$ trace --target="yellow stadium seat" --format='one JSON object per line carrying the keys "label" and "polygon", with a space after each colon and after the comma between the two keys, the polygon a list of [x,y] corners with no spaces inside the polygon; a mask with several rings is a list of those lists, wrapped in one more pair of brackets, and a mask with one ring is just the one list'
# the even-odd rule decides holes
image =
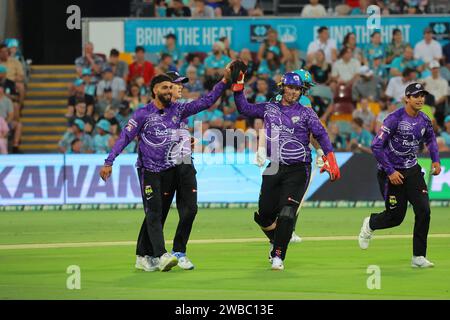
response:
{"label": "yellow stadium seat", "polygon": [[121,60],[125,62],[129,65],[132,63],[133,63],[133,55],[132,53],[122,52],[121,52],[119,56],[119,60]]}
{"label": "yellow stadium seat", "polygon": [[247,126],[246,125],[246,120],[244,119],[238,119],[240,120],[236,120],[235,124],[235,128],[236,130],[239,129],[243,130],[245,132]]}
{"label": "yellow stadium seat", "polygon": [[[377,102],[369,102],[369,108],[376,117],[380,112],[381,110],[381,107],[379,103]],[[357,109],[361,109],[361,107],[360,103],[357,103]]]}

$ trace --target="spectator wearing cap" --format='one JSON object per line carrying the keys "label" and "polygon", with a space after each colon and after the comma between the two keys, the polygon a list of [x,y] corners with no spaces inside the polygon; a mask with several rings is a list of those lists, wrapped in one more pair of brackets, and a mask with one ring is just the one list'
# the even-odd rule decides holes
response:
{"label": "spectator wearing cap", "polygon": [[81,79],[76,79],[73,84],[74,84],[74,94],[69,97],[68,100],[68,107],[66,115],[69,118],[73,116],[75,112],[75,106],[77,102],[77,101],[82,100],[85,102],[87,109],[87,114],[91,116],[93,115],[94,111],[94,97],[90,95],[86,94],[84,81]]}
{"label": "spectator wearing cap", "polygon": [[335,81],[340,85],[352,85],[359,75],[361,64],[356,58],[353,58],[351,49],[347,48],[343,48],[340,52],[339,58],[334,64],[333,62],[331,77]]}
{"label": "spectator wearing cap", "polygon": [[105,88],[111,88],[112,92],[112,97],[121,101],[124,97],[126,92],[126,84],[124,80],[114,75],[112,68],[110,66],[106,66],[104,69],[102,74],[103,80],[100,81],[97,86],[97,96],[100,97],[103,95]]}
{"label": "spectator wearing cap", "polygon": [[441,77],[440,72],[440,63],[434,60],[430,62],[429,66],[431,70],[431,76],[426,78],[424,81],[424,84],[427,91],[434,96],[435,100],[435,104],[434,105],[436,109],[435,113],[435,117],[437,122],[442,127],[445,115],[447,102],[447,98],[449,91],[449,85],[447,81]]}
{"label": "spectator wearing cap", "polygon": [[440,136],[444,139],[445,143],[449,148],[450,146],[450,115],[447,115],[444,119],[444,129],[441,133]]}
{"label": "spectator wearing cap", "polygon": [[190,17],[191,15],[191,11],[189,7],[185,6],[182,0],[172,0],[172,4],[171,5],[166,11],[166,17]]}
{"label": "spectator wearing cap", "polygon": [[424,61],[420,59],[414,59],[414,51],[410,45],[407,45],[404,51],[403,56],[398,57],[393,59],[390,70],[390,75],[393,77],[397,76],[401,76],[402,72],[407,68],[414,69],[419,73],[423,71],[425,66]]}
{"label": "spectator wearing cap", "polygon": [[96,123],[96,133],[93,139],[93,149],[94,153],[99,154],[106,154],[110,152],[112,145],[112,137],[110,133],[111,128],[111,124],[105,119],[103,119]]}
{"label": "spectator wearing cap", "polygon": [[82,145],[80,151],[82,153],[92,153],[92,137],[84,132],[85,126],[84,122],[80,119],[76,119],[68,130],[67,130],[58,144],[59,150],[62,153],[71,153],[71,146],[72,142],[76,139],[80,140]]}
{"label": "spectator wearing cap", "polygon": [[315,52],[320,49],[324,51],[326,60],[329,63],[334,63],[337,59],[337,48],[335,39],[330,39],[329,34],[328,27],[323,26],[318,29],[318,38],[309,44],[307,51],[308,61],[312,60]]}
{"label": "spectator wearing cap", "polygon": [[386,63],[391,63],[395,58],[400,57],[402,56],[407,46],[407,44],[403,41],[403,37],[402,33],[400,29],[397,28],[393,30],[391,43],[387,46],[386,51]]}
{"label": "spectator wearing cap", "polygon": [[359,118],[363,120],[363,127],[369,132],[374,132],[374,130],[375,122],[376,118],[374,114],[371,110],[369,106],[369,99],[365,98],[361,98],[357,108],[353,111],[352,116],[354,118]]}
{"label": "spectator wearing cap", "polygon": [[397,76],[390,79],[387,86],[385,93],[388,99],[392,99],[395,102],[402,102],[405,91],[409,84],[414,83],[417,78],[417,72],[413,69],[409,68],[405,68],[403,71],[401,76]]}
{"label": "spectator wearing cap", "polygon": [[310,4],[306,5],[303,9],[301,13],[302,18],[303,17],[310,17],[308,18],[314,17],[318,18],[319,17],[323,17],[327,16],[327,13],[325,8],[321,3],[320,5],[319,0],[309,0]]}
{"label": "spectator wearing cap", "polygon": [[223,7],[222,10],[222,16],[229,16],[233,17],[244,16],[248,16],[248,11],[242,6],[241,1],[242,0],[228,0],[228,4]]}
{"label": "spectator wearing cap", "polygon": [[22,105],[25,95],[25,87],[24,83],[25,75],[23,67],[21,63],[16,59],[10,56],[9,52],[6,45],[0,43],[0,66],[4,66],[6,69],[6,78],[15,83],[16,89],[19,95],[19,99],[18,103]]}
{"label": "spectator wearing cap", "polygon": [[265,41],[260,45],[257,56],[259,62],[266,58],[267,52],[277,46],[281,61],[283,64],[290,59],[290,53],[286,45],[278,39],[278,32],[274,29],[269,29],[267,32],[267,37]]}
{"label": "spectator wearing cap", "polygon": [[101,56],[94,54],[94,46],[92,42],[89,42],[84,45],[84,54],[76,59],[75,62],[76,69],[79,76],[81,76],[83,68],[90,68],[96,73],[100,73],[102,69],[105,62]]}
{"label": "spectator wearing cap", "polygon": [[442,47],[439,42],[433,39],[433,33],[431,28],[425,28],[424,33],[424,39],[415,44],[414,51],[414,59],[421,60],[428,64],[433,60],[437,60],[437,61],[441,60],[443,56]]}
{"label": "spectator wearing cap", "polygon": [[5,43],[7,46],[10,56],[16,59],[22,63],[23,65],[22,61],[24,60],[23,56],[19,50],[19,41],[16,39],[13,38],[5,40]]}
{"label": "spectator wearing cap", "polygon": [[132,82],[139,77],[143,77],[145,85],[149,86],[151,80],[155,75],[155,68],[151,62],[145,60],[145,49],[141,46],[137,46],[135,50],[135,61],[129,65],[129,73],[128,82]]}
{"label": "spectator wearing cap", "polygon": [[223,76],[223,73],[226,66],[232,60],[228,56],[224,55],[225,45],[219,41],[214,43],[212,49],[212,53],[206,58],[204,62],[205,68],[205,75],[216,80]]}
{"label": "spectator wearing cap", "polygon": [[381,42],[381,33],[378,31],[376,31],[371,34],[371,40],[370,44],[366,45],[364,51],[365,64],[369,66],[371,69],[373,66],[373,61],[375,56],[385,56],[385,47]]}
{"label": "spectator wearing cap", "polygon": [[214,10],[211,6],[207,6],[206,4],[206,0],[194,0],[193,5],[193,7],[191,7],[191,11],[192,17],[199,17],[214,18],[215,16]]}
{"label": "spectator wearing cap", "polygon": [[355,101],[359,101],[363,98],[366,98],[374,102],[379,101],[383,93],[383,80],[373,72],[368,66],[365,65],[360,67],[359,72],[360,77],[353,83],[352,88],[352,99]]}
{"label": "spectator wearing cap", "polygon": [[125,61],[121,61],[119,58],[120,56],[120,52],[116,49],[112,48],[114,49],[111,49],[108,62],[109,66],[113,69],[114,76],[121,78],[126,82],[128,78],[128,72],[129,72],[127,63]]}
{"label": "spectator wearing cap", "polygon": [[182,65],[184,59],[184,55],[181,50],[177,47],[177,39],[175,35],[176,34],[170,33],[165,36],[166,41],[165,45],[161,51],[160,54],[162,60],[162,54],[167,54],[171,56],[174,64],[175,64],[177,69]]}
{"label": "spectator wearing cap", "polygon": [[116,116],[115,116],[119,124],[119,129],[122,130],[127,124],[132,115],[133,110],[131,109],[128,101],[122,101],[120,105],[117,113]]}
{"label": "spectator wearing cap", "polygon": [[350,136],[350,141],[347,147],[347,151],[358,152],[368,153],[372,153],[370,148],[373,138],[372,134],[364,128],[364,121],[360,118],[354,118],[351,123],[352,130]]}
{"label": "spectator wearing cap", "polygon": [[159,64],[155,67],[156,75],[158,75],[166,73],[170,71],[177,71],[177,67],[174,65],[173,60],[171,55],[167,53],[163,53],[162,52],[161,57]]}
{"label": "spectator wearing cap", "polygon": [[84,99],[80,99],[76,101],[75,108],[75,112],[73,116],[68,119],[68,124],[70,128],[76,119],[81,120],[85,125],[83,130],[87,133],[91,133],[93,129],[95,122],[92,116],[88,115],[87,112],[86,101],[85,103]]}
{"label": "spectator wearing cap", "polygon": [[84,68],[82,71],[81,80],[82,78],[85,90],[85,94],[90,96],[95,97],[96,95],[96,82],[95,84],[94,79],[92,76],[92,72],[90,68]]}

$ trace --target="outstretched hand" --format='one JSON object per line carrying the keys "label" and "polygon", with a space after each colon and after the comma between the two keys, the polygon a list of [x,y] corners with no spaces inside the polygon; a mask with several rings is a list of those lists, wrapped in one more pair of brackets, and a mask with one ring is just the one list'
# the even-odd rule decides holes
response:
{"label": "outstretched hand", "polygon": [[106,165],[104,165],[100,170],[99,174],[103,181],[105,181],[111,176],[112,172],[112,166]]}

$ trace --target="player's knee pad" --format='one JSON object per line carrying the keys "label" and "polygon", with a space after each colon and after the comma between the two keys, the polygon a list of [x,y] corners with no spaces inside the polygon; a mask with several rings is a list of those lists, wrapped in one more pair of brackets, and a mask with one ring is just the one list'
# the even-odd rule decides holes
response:
{"label": "player's knee pad", "polygon": [[294,207],[292,206],[284,206],[280,212],[277,219],[284,220],[294,221],[296,216],[296,211]]}
{"label": "player's knee pad", "polygon": [[262,228],[266,228],[270,227],[273,223],[274,222],[269,219],[265,218],[257,212],[254,212],[254,221]]}

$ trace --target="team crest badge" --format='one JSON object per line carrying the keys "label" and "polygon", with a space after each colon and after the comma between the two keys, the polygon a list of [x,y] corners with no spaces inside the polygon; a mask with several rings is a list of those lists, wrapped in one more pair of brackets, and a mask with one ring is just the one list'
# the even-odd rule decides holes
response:
{"label": "team crest badge", "polygon": [[152,189],[151,185],[147,185],[146,187],[145,185],[144,193],[146,197],[147,200],[151,199],[153,193],[153,189]]}
{"label": "team crest badge", "polygon": [[397,200],[395,196],[389,196],[389,204],[393,206],[397,204]]}
{"label": "team crest badge", "polygon": [[178,120],[176,116],[173,116],[172,118],[172,122],[175,123],[177,123],[177,119]]}
{"label": "team crest badge", "polygon": [[299,122],[300,118],[299,116],[295,116],[291,118],[291,119],[294,124],[298,122]]}

